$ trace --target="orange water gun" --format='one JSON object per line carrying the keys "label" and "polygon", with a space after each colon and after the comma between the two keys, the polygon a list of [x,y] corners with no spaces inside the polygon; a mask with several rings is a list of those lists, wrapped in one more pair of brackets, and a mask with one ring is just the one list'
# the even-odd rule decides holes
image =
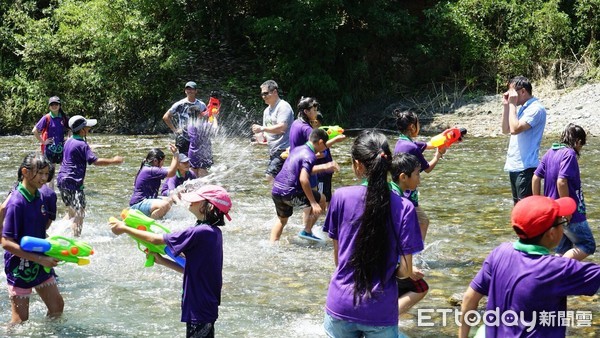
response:
{"label": "orange water gun", "polygon": [[447,130],[433,137],[427,144],[428,146],[433,147],[442,147],[442,146],[447,148],[457,141],[462,141],[462,137],[468,132],[465,128],[452,128]]}
{"label": "orange water gun", "polygon": [[208,120],[212,123],[214,119],[219,113],[221,105],[220,101],[218,97],[218,93],[216,91],[212,91],[214,92],[211,92],[207,108],[202,114],[204,116],[208,116]]}

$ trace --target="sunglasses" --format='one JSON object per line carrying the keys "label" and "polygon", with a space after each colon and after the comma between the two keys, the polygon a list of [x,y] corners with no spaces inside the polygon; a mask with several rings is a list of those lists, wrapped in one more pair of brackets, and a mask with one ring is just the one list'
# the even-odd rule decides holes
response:
{"label": "sunglasses", "polygon": [[270,92],[266,91],[268,92],[261,92],[261,96],[264,97],[268,96],[269,94],[270,96]]}

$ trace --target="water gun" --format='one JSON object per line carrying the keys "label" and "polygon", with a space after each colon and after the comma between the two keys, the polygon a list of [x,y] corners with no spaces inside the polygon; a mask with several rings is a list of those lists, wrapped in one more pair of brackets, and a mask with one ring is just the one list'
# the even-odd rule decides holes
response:
{"label": "water gun", "polygon": [[335,126],[321,126],[320,129],[322,129],[326,131],[329,137],[329,140],[333,139],[335,137],[344,133],[344,129],[337,125],[333,125]]}
{"label": "water gun", "polygon": [[435,136],[428,142],[428,146],[435,147],[440,147],[442,146],[447,148],[457,141],[462,141],[462,137],[468,132],[465,128],[452,128],[447,130]]}
{"label": "water gun", "polygon": [[214,117],[219,114],[220,109],[221,105],[217,92],[213,91],[214,92],[211,92],[207,108],[202,114],[204,116],[208,116],[208,120],[212,123],[214,121]]}
{"label": "water gun", "polygon": [[[148,231],[154,233],[153,228],[158,228],[165,233],[170,233],[170,230],[157,222],[140,211],[135,209],[124,209],[121,213],[121,217],[126,225],[132,228],[144,231]],[[174,255],[170,248],[164,244],[158,245],[147,242],[133,236],[129,236],[137,242],[138,249],[146,253],[151,252],[169,256],[175,262],[182,267],[185,267],[185,259]],[[155,259],[154,255],[148,254],[145,264],[145,267],[150,267],[154,265]],[[109,221],[113,222],[117,218],[110,217]]]}
{"label": "water gun", "polygon": [[[20,248],[29,252],[36,252],[45,254],[47,256],[52,257],[64,262],[76,263],[81,266],[89,264],[89,259],[85,257],[94,254],[93,248],[85,242],[68,238],[61,236],[54,236],[44,239],[35,237],[25,236],[20,241]],[[49,267],[44,267],[45,272],[50,272],[51,268]]]}

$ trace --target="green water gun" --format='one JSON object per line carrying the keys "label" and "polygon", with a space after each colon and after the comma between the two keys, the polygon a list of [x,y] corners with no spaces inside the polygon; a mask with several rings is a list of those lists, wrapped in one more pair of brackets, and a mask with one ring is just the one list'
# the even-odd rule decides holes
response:
{"label": "green water gun", "polygon": [[[136,209],[124,209],[121,213],[121,217],[124,223],[129,227],[144,231],[148,231],[154,233],[153,228],[157,228],[166,233],[170,233],[170,230],[157,222],[140,211]],[[138,249],[143,252],[147,253],[151,252],[169,256],[175,262],[182,267],[185,267],[185,259],[174,255],[170,248],[164,244],[158,245],[150,243],[133,236],[129,236],[137,242]],[[145,263],[145,267],[150,267],[154,265],[155,261],[155,257],[149,253]],[[108,221],[113,221],[117,218],[111,217]]]}
{"label": "green water gun", "polygon": [[[87,265],[90,261],[86,257],[94,254],[93,248],[88,243],[81,241],[60,236],[55,236],[44,239],[30,236],[24,236],[20,242],[21,249],[30,252],[44,253],[47,256],[55,258],[61,261],[75,263],[79,265]],[[45,272],[50,272],[51,268],[49,267],[44,267]]]}
{"label": "green water gun", "polygon": [[320,129],[322,129],[326,131],[328,135],[329,140],[333,139],[335,137],[344,133],[344,129],[337,125],[333,125],[335,126],[321,126]]}

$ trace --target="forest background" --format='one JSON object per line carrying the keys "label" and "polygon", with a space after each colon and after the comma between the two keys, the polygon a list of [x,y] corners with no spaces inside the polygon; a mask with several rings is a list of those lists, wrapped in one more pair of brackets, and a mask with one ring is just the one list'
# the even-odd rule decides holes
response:
{"label": "forest background", "polygon": [[600,78],[600,52],[597,39],[600,32],[600,0],[501,1],[497,0],[377,0],[367,1],[353,0],[239,0],[0,0],[0,134],[29,133],[33,125],[47,110],[47,98],[57,94],[63,101],[63,107],[70,116],[77,114],[100,119],[99,131],[119,133],[150,133],[167,131],[161,117],[173,102],[184,97],[183,84],[190,79],[198,83],[199,97],[207,102],[210,91],[218,89],[228,113],[245,121],[260,120],[264,107],[258,86],[267,79],[277,80],[286,100],[294,107],[301,96],[317,97],[328,124],[343,123],[345,127],[370,127],[393,128],[389,112],[399,105],[416,109],[424,121],[433,114],[452,114],[457,107],[473,96],[503,92],[508,78],[522,74],[533,80],[547,80],[557,88],[567,88]]}

